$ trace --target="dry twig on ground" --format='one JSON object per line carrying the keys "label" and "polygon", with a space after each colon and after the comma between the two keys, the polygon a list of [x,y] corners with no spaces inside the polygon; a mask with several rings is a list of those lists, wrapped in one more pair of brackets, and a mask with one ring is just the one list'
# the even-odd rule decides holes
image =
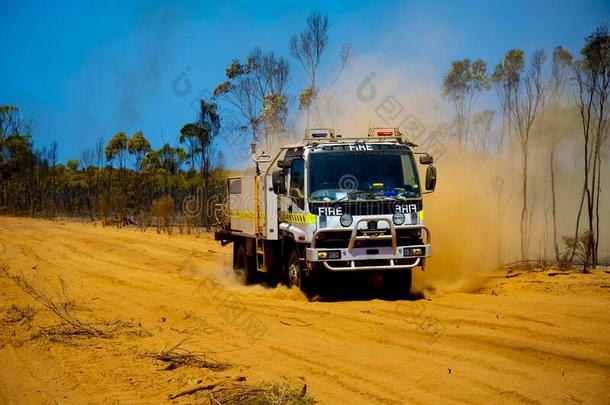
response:
{"label": "dry twig on ground", "polygon": [[49,310],[61,320],[60,324],[52,325],[40,328],[40,331],[33,337],[40,337],[42,336],[51,337],[59,335],[64,336],[83,336],[108,338],[112,336],[121,329],[133,326],[131,322],[119,320],[118,319],[111,322],[86,322],[79,319],[72,312],[76,305],[65,296],[66,285],[64,281],[60,278],[63,294],[63,298],[58,298],[54,299],[49,293],[42,289],[36,287],[31,283],[22,275],[17,275],[11,274],[8,270],[8,266],[4,265],[0,268],[1,274],[10,279],[26,293]]}
{"label": "dry twig on ground", "polygon": [[302,388],[293,388],[285,381],[278,383],[265,383],[257,385],[252,385],[243,383],[247,378],[240,376],[238,377],[232,377],[221,380],[195,385],[173,394],[168,395],[170,399],[175,399],[181,396],[193,394],[199,391],[206,391],[211,403],[226,405],[237,405],[246,403],[256,405],[309,405],[316,402],[307,393],[307,387],[305,383]]}
{"label": "dry twig on ground", "polygon": [[206,352],[196,352],[190,351],[181,347],[185,340],[182,340],[181,342],[157,354],[147,354],[147,356],[168,363],[167,366],[162,370],[167,371],[172,370],[182,366],[190,366],[200,368],[205,368],[217,371],[222,371],[231,368],[230,364],[219,362],[210,357]]}
{"label": "dry twig on ground", "polygon": [[239,377],[235,377],[225,380],[219,380],[213,383],[201,384],[195,385],[174,394],[170,394],[169,397],[170,399],[174,399],[184,395],[188,395],[201,390],[211,390],[224,383],[231,382],[238,382],[245,381],[245,377],[241,376],[237,376]]}
{"label": "dry twig on ground", "polygon": [[13,304],[6,312],[6,316],[1,321],[8,323],[13,323],[20,322],[23,324],[32,321],[37,311],[28,304],[23,308],[15,304]]}
{"label": "dry twig on ground", "polygon": [[224,387],[219,387],[209,394],[215,403],[225,405],[251,404],[262,405],[309,405],[315,403],[314,399],[307,394],[307,387],[305,383],[301,389],[291,387],[287,382],[283,381],[279,383],[268,383],[257,385],[239,384],[235,384]]}

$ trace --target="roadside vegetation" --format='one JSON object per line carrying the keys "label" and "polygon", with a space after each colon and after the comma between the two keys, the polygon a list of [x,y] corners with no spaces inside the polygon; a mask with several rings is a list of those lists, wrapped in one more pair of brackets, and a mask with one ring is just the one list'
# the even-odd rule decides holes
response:
{"label": "roadside vegetation", "polygon": [[[225,161],[236,156],[224,156],[218,145],[218,139],[229,139],[246,148],[269,150],[286,140],[298,121],[310,126],[323,125],[323,107],[330,97],[329,90],[350,63],[352,50],[346,45],[329,49],[331,25],[327,15],[314,11],[308,17],[302,29],[287,40],[289,56],[280,56],[255,46],[249,54],[228,61],[225,80],[217,85],[211,98],[200,100],[198,113],[175,134],[176,142],[153,146],[141,130],[129,135],[120,130],[104,139],[99,139],[80,155],[64,162],[58,162],[58,142],[36,146],[32,120],[23,116],[18,106],[0,105],[0,214],[23,215],[45,218],[62,216],[86,218],[113,226],[137,225],[143,230],[153,226],[160,232],[190,233],[194,230],[211,229],[214,222],[214,205],[225,198],[225,181],[232,171],[225,169]],[[520,260],[524,263],[535,260],[564,267],[577,263],[586,271],[609,259],[600,256],[600,228],[607,204],[601,199],[607,179],[603,178],[608,159],[608,143],[610,80],[610,37],[607,26],[600,26],[584,39],[582,48],[576,55],[559,46],[550,52],[538,50],[528,54],[519,49],[509,49],[493,68],[484,60],[466,58],[454,61],[445,74],[440,90],[453,115],[443,126],[447,135],[445,141],[457,147],[502,158],[510,155],[520,162],[519,228]],[[570,158],[582,179],[572,187],[578,191],[578,209],[571,215],[559,215],[558,170]],[[497,208],[501,236],[506,204],[506,180],[501,173],[493,176],[492,187]],[[497,103],[495,109],[477,110],[477,101],[488,92]],[[304,82],[291,87],[291,62],[304,72]],[[534,167],[544,161],[546,184],[536,183]],[[532,228],[536,220],[545,224],[541,239],[534,240]],[[321,67],[335,66],[332,74],[321,74]],[[568,234],[559,233],[567,222],[573,231]],[[289,88],[298,89],[296,94],[289,94]]]}

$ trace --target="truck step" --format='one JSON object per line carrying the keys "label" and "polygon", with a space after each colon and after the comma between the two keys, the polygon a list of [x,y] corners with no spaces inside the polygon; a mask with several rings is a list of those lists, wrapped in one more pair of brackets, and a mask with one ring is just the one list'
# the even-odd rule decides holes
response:
{"label": "truck step", "polygon": [[257,270],[262,272],[266,272],[267,270],[265,263],[264,249],[258,249],[257,247],[256,254],[256,260]]}

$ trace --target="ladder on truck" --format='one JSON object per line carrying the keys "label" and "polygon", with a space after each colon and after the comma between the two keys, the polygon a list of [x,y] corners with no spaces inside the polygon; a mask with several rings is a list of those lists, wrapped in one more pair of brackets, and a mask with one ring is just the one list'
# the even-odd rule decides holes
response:
{"label": "ladder on truck", "polygon": [[272,160],[271,156],[263,153],[256,158],[254,158],[256,165],[256,172],[254,180],[255,212],[255,261],[257,270],[263,272],[267,272],[267,267],[265,261],[265,249],[264,236],[262,231],[260,222],[261,218],[260,213],[260,180],[261,172],[259,166],[260,163],[268,163]]}

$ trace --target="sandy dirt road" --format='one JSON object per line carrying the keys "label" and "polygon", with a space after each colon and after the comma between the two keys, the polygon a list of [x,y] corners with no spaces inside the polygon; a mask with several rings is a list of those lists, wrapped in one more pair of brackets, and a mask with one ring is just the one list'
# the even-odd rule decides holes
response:
{"label": "sandy dirt road", "polygon": [[[218,246],[210,236],[159,235],[130,229],[105,229],[92,225],[0,217],[0,262],[8,263],[11,274],[21,274],[37,287],[71,300],[74,312],[82,319],[108,321],[119,319],[131,322],[134,327],[111,338],[74,338],[64,342],[32,337],[39,329],[58,320],[7,277],[0,277],[0,359],[0,403],[164,403],[170,394],[197,382],[228,375],[244,374],[249,382],[274,381],[305,382],[309,393],[321,403],[610,403],[610,274],[600,269],[591,275],[574,274],[549,276],[549,272],[492,278],[476,293],[437,293],[415,300],[359,299],[309,302],[298,292],[284,288],[244,287],[236,285],[229,272],[231,248]],[[183,346],[234,366],[230,370],[216,371],[187,367],[162,372],[163,364],[144,355],[157,352],[183,341]],[[38,311],[31,322],[11,322],[11,306],[32,307]],[[209,403],[202,392],[177,399],[177,403]]]}

